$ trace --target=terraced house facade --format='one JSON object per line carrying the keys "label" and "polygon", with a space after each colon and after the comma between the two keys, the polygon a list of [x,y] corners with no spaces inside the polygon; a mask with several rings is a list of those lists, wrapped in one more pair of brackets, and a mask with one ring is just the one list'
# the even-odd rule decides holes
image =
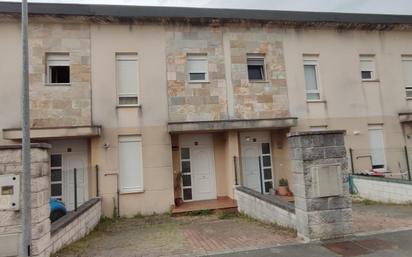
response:
{"label": "terraced house facade", "polygon": [[[65,4],[30,4],[29,34],[31,135],[34,142],[51,143],[51,197],[63,200],[70,210],[95,196],[101,196],[104,216],[118,213],[122,216],[168,212],[177,202],[191,202],[222,198],[235,199],[234,187],[241,185],[267,195],[278,188],[279,179],[286,178],[294,192],[294,179],[291,171],[287,133],[296,131],[346,129],[346,149],[359,149],[357,158],[367,154],[370,158],[356,163],[355,169],[384,169],[399,173],[399,155],[387,149],[410,144],[412,101],[412,18],[408,16],[285,12],[271,11],[76,5]],[[19,143],[21,136],[19,116],[20,75],[21,71],[19,5],[15,3],[0,3],[0,54],[0,73],[1,83],[0,110],[1,144]],[[78,200],[74,203],[74,190]],[[74,168],[77,174],[75,184]]]}

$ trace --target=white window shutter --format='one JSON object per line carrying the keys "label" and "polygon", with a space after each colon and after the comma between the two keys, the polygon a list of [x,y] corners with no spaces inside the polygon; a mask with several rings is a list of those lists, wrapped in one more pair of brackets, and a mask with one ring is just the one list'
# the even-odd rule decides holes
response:
{"label": "white window shutter", "polygon": [[69,62],[70,58],[68,53],[51,53],[47,54],[47,65],[50,66],[69,66]]}
{"label": "white window shutter", "polygon": [[375,70],[374,65],[374,61],[372,60],[361,60],[360,63],[361,67],[361,71],[373,71]]}
{"label": "white window shutter", "polygon": [[118,95],[128,95],[137,96],[138,92],[138,67],[137,54],[116,54],[116,74]]}
{"label": "white window shutter", "polygon": [[384,137],[383,130],[382,126],[375,126],[371,125],[368,130],[369,134],[369,142],[371,150],[372,162],[373,165],[384,165],[385,163]]}
{"label": "white window shutter", "polygon": [[135,136],[121,136],[119,139],[119,152],[120,188],[121,192],[126,193],[143,191],[142,151],[142,146],[140,138]]}
{"label": "white window shutter", "polygon": [[404,60],[402,61],[403,67],[404,80],[405,86],[410,87],[412,87],[412,59]]}

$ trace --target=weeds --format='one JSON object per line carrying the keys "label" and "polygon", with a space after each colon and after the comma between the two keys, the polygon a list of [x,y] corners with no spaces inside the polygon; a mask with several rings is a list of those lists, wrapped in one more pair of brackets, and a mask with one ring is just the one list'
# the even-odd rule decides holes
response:
{"label": "weeds", "polygon": [[218,219],[231,219],[237,217],[238,215],[237,213],[233,212],[226,211],[222,210],[219,210],[216,212]]}

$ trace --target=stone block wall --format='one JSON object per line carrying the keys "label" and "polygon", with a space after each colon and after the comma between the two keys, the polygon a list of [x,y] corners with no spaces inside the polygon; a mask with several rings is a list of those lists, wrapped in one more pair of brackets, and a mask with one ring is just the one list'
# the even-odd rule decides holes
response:
{"label": "stone block wall", "polygon": [[[49,256],[48,248],[50,241],[49,199],[50,195],[50,180],[49,157],[48,150],[50,146],[46,144],[32,144],[31,154],[32,190],[32,256]],[[0,210],[0,249],[7,249],[17,257],[16,250],[18,251],[21,229],[21,209],[18,211]],[[4,145],[0,147],[0,175],[9,174],[21,175],[21,145],[12,145],[10,146]],[[9,249],[15,246],[9,244],[14,242],[18,249]],[[13,238],[10,243],[9,238]],[[0,250],[0,256],[3,256],[1,252]]]}
{"label": "stone block wall", "polygon": [[[213,26],[171,25],[167,26],[167,46],[166,50],[167,58],[167,82],[169,114],[169,121],[175,122],[194,121],[207,121],[231,119],[245,119],[278,118],[289,116],[289,111],[286,80],[286,73],[283,52],[282,39],[271,28],[254,27],[254,25],[238,25]],[[200,83],[189,83],[187,77],[187,54],[195,54],[198,53],[207,54],[208,62],[209,81]],[[265,58],[266,80],[257,82],[248,81],[247,62],[247,54],[263,54]]]}
{"label": "stone block wall", "polygon": [[[283,44],[280,38],[273,32],[260,28],[256,30],[252,29],[239,32],[227,32],[230,43],[230,55],[231,71],[226,72],[231,72],[234,100],[234,117],[238,119],[247,119],[268,118],[285,117],[289,116],[289,112],[286,77],[286,71],[283,53]],[[247,54],[262,54],[265,58],[265,70],[266,80],[262,82],[252,82],[248,80],[247,63]]]}
{"label": "stone block wall", "polygon": [[50,249],[51,253],[55,253],[62,248],[67,245],[80,239],[86,235],[93,230],[100,220],[101,214],[101,200],[98,198],[94,198],[85,203],[78,209],[77,213],[70,213],[54,223],[53,223],[52,227],[52,231],[50,245]]}
{"label": "stone block wall", "polygon": [[264,222],[276,224],[285,227],[296,229],[296,216],[294,212],[294,207],[289,203],[279,200],[277,200],[276,196],[264,195],[247,188],[242,187],[238,187],[236,191],[236,198],[239,212],[241,212],[249,216]]}
{"label": "stone block wall", "polygon": [[[221,29],[183,25],[184,26],[172,26],[168,27],[166,48],[167,60],[167,84],[169,107],[169,117],[170,121],[190,121],[213,120],[220,120],[227,119],[226,87],[223,44],[223,34]],[[197,54],[207,54],[208,62],[209,82],[197,83],[189,83],[187,73],[187,54]]]}
{"label": "stone block wall", "polygon": [[[298,234],[307,240],[319,240],[337,238],[351,234],[352,228],[352,207],[351,197],[349,193],[348,178],[348,165],[346,155],[346,150],[344,144],[344,131],[319,131],[315,132],[300,132],[292,133],[288,135],[292,168],[294,179],[295,208]],[[322,169],[332,169],[333,173],[327,173],[332,177],[336,175],[336,179],[332,179],[327,185],[322,185],[322,191],[319,195],[317,183],[326,183],[318,177],[326,174],[316,172]]]}
{"label": "stone block wall", "polygon": [[354,185],[359,195],[363,198],[375,201],[389,203],[408,204],[412,203],[412,182],[407,180],[393,179],[380,178],[360,176],[353,176]]}
{"label": "stone block wall", "polygon": [[[91,81],[90,50],[90,28],[89,24],[78,21],[47,20],[42,18],[32,18],[28,29],[29,35],[29,69],[30,91],[31,126],[35,128],[48,127],[77,126],[87,126],[91,125]],[[70,59],[70,85],[59,86],[53,85],[46,85],[47,53],[69,53]]]}

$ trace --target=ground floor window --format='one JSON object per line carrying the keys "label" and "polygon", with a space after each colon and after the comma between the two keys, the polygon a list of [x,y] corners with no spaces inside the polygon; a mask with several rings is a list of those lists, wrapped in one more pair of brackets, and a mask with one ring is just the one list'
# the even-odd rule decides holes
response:
{"label": "ground floor window", "polygon": [[142,151],[142,142],[141,137],[135,136],[119,136],[119,171],[120,190],[122,193],[126,193],[139,192],[143,191],[143,186]]}
{"label": "ground floor window", "polygon": [[53,154],[50,156],[51,162],[50,166],[51,168],[51,197],[59,200],[62,201],[63,195],[62,165],[62,155],[60,154]]}

